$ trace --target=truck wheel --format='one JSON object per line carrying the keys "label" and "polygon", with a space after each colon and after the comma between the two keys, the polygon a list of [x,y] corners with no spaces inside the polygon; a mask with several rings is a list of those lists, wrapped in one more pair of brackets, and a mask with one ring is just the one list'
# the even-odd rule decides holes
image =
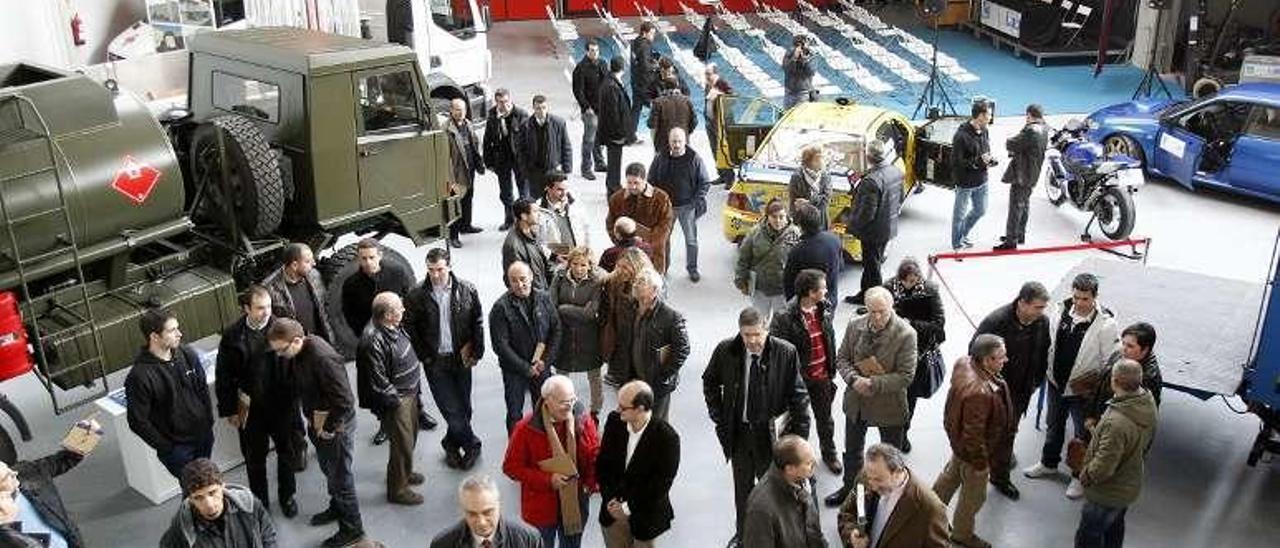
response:
{"label": "truck wheel", "polygon": [[[338,250],[331,256],[321,261],[317,267],[326,285],[326,311],[333,333],[331,342],[334,348],[347,359],[355,359],[360,333],[364,326],[350,326],[342,311],[343,287],[350,276],[356,273],[358,268],[357,243],[352,243]],[[383,263],[393,263],[411,274],[413,269],[409,262],[401,254],[386,246],[380,245],[383,256]]]}
{"label": "truck wheel", "polygon": [[219,134],[225,147],[227,185],[207,184],[205,200],[197,213],[206,220],[213,220],[225,226],[222,213],[227,205],[236,213],[235,221],[248,237],[260,237],[270,234],[278,228],[283,216],[285,196],[278,152],[271,149],[265,137],[252,121],[242,116],[231,115],[217,117],[198,127],[194,132],[191,151],[192,173],[198,185],[216,182],[222,175],[224,154],[219,149]]}

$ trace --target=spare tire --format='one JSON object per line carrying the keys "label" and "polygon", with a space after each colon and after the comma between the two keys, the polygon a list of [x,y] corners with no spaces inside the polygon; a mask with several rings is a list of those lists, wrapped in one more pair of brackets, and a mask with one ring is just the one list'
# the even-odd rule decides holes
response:
{"label": "spare tire", "polygon": [[1193,84],[1191,94],[1194,99],[1198,99],[1216,94],[1223,86],[1222,81],[1215,77],[1211,76],[1204,76],[1199,79]]}
{"label": "spare tire", "polygon": [[[224,211],[234,211],[234,221],[247,236],[256,238],[270,234],[278,228],[283,217],[285,194],[278,152],[271,148],[265,136],[250,119],[236,114],[214,118],[196,128],[192,138],[191,151],[191,172],[197,186],[205,185],[205,196],[195,214],[202,220],[216,223],[228,230],[232,228]],[[223,158],[225,158],[226,184],[216,184],[224,173]]]}
{"label": "spare tire", "polygon": [[[355,359],[360,333],[364,326],[349,326],[342,309],[343,297],[343,285],[359,269],[356,243],[352,243],[338,250],[331,256],[320,261],[317,267],[326,286],[326,311],[332,331],[330,342],[335,349],[347,359]],[[401,268],[406,272],[412,273],[413,269],[408,260],[398,252],[384,245],[379,244],[384,265],[389,262]]]}

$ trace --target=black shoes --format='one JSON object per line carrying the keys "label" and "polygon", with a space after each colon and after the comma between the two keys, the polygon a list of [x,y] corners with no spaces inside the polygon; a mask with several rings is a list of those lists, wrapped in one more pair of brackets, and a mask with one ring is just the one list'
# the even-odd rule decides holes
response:
{"label": "black shoes", "polygon": [[993,251],[1002,251],[1017,250],[1017,244],[1007,240],[1002,243],[993,247]]}
{"label": "black shoes", "polygon": [[690,280],[694,283],[698,283],[701,279],[700,273],[696,270],[690,270],[689,273]]}
{"label": "black shoes", "polygon": [[1002,481],[992,481],[990,482],[995,488],[999,492],[1010,499],[1017,501],[1020,497],[1020,492],[1012,482],[1008,480]]}
{"label": "black shoes", "polygon": [[323,541],[322,548],[342,548],[356,543],[364,538],[364,533],[362,529],[348,529],[340,528],[336,534]]}
{"label": "black shoes", "polygon": [[284,517],[292,519],[298,514],[298,507],[295,498],[290,498],[281,501],[280,505],[281,511]]}
{"label": "black shoes", "polygon": [[332,508],[327,508],[326,510],[312,516],[309,521],[310,525],[315,526],[322,526],[337,521],[338,517],[338,513]]}
{"label": "black shoes", "polygon": [[586,180],[593,181],[597,179],[594,173],[592,172],[582,172],[581,177]]}
{"label": "black shoes", "polygon": [[463,246],[460,240],[457,236],[451,236],[448,240],[449,247],[456,248],[462,248]]}
{"label": "black shoes", "polygon": [[430,431],[436,429],[438,426],[438,422],[427,412],[423,411],[419,416],[418,421],[419,430]]}
{"label": "black shoes", "polygon": [[379,429],[375,434],[372,439],[372,443],[375,445],[380,445],[387,442],[388,438],[388,434],[383,429]]}
{"label": "black shoes", "polygon": [[824,504],[828,507],[832,507],[832,508],[841,506],[848,495],[849,491],[849,487],[842,486],[841,488],[824,498]]}
{"label": "black shoes", "polygon": [[860,292],[855,295],[847,296],[843,299],[845,303],[852,305],[864,305],[865,301],[863,292]]}
{"label": "black shoes", "polygon": [[468,225],[460,228],[459,232],[463,234],[474,234],[478,233],[483,232],[483,229],[475,226]]}
{"label": "black shoes", "polygon": [[841,475],[843,472],[843,466],[841,460],[835,456],[830,456],[823,459],[826,466],[832,474]]}

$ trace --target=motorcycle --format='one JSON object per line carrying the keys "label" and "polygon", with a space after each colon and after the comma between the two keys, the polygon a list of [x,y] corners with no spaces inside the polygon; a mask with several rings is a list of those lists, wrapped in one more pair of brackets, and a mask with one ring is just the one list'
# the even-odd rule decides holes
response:
{"label": "motorcycle", "polygon": [[1046,156],[1049,169],[1049,178],[1046,188],[1050,202],[1057,207],[1068,201],[1079,210],[1093,213],[1082,234],[1084,240],[1092,239],[1088,232],[1096,220],[1103,235],[1112,240],[1121,240],[1128,237],[1134,227],[1136,212],[1133,196],[1145,182],[1140,162],[1135,158],[1120,153],[1107,157],[1102,144],[1089,142],[1085,135],[1087,127],[1078,120],[1072,120],[1052,134]]}

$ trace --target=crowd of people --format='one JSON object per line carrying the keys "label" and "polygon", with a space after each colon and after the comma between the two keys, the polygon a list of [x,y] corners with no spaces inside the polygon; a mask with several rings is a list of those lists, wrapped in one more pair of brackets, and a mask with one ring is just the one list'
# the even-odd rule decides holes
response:
{"label": "crowd of people", "polygon": [[[469,475],[457,488],[461,520],[439,532],[430,546],[579,546],[593,505],[608,547],[656,546],[676,516],[669,494],[680,470],[682,434],[668,420],[692,348],[684,314],[666,298],[672,232],[678,222],[685,242],[685,273],[699,283],[697,228],[714,175],[687,142],[698,118],[669,60],[651,55],[655,27],[644,22],[632,47],[630,94],[623,87],[624,60],[604,61],[593,42],[573,72],[573,91],[585,126],[578,174],[587,181],[606,171],[607,212],[584,211],[568,188],[573,154],[563,118],[551,113],[548,98],[534,95],[528,114],[501,88],[479,139],[460,99],[451,104],[447,128],[452,156],[451,190],[462,197],[462,215],[450,228],[447,247],[428,250],[422,283],[387,260],[372,238],[357,243],[359,269],[343,287],[342,317],[360,333],[353,391],[344,357],[335,349],[323,282],[307,244],[287,245],[279,269],[241,294],[242,316],[222,331],[212,392],[196,352],[182,341],[179,316],[165,309],[148,310],[139,320],[143,343],[126,381],[129,425],[180,483],[184,499],[160,546],[277,546],[267,468],[268,447],[277,449],[275,501],[287,520],[298,514],[296,473],[307,468],[309,446],[326,481],[327,508],[309,517],[311,526],[338,525],[322,546],[376,545],[365,533],[353,469],[358,407],[372,413],[389,448],[385,479],[388,504],[419,506],[425,477],[414,468],[418,433],[437,424],[419,402],[424,378],[446,427],[441,443],[447,466],[465,472],[476,466],[485,441],[504,448],[501,472],[520,487],[519,519],[504,516],[496,482],[483,474]],[[735,517],[730,547],[826,547],[818,505],[840,508],[836,528],[842,544],[855,547],[989,546],[974,530],[989,484],[1012,500],[1020,496],[1012,479],[1014,438],[1034,390],[1043,390],[1049,407],[1043,455],[1023,472],[1027,478],[1072,477],[1065,496],[1084,499],[1076,546],[1120,546],[1126,509],[1141,491],[1144,456],[1153,436],[1160,385],[1153,326],[1138,322],[1120,330],[1116,312],[1099,303],[1099,279],[1087,273],[1074,278],[1071,298],[1055,304],[1042,284],[1028,281],[1011,302],[987,315],[952,371],[943,419],[952,457],[931,486],[905,462],[917,399],[932,397],[945,383],[945,313],[941,297],[915,259],[905,258],[888,281],[880,276],[887,246],[896,236],[903,177],[886,144],[873,139],[845,226],[860,241],[863,265],[859,290],[843,299],[859,308],[838,335],[834,321],[843,248],[827,214],[833,191],[820,148],[806,149],[789,184],[790,200],[773,200],[738,249],[732,284],[753,303],[738,314],[737,331],[715,345],[701,378],[705,406],[732,476]],[[39,533],[73,547],[83,544],[49,480],[78,463],[82,455],[61,454],[1,468],[0,516],[10,546]],[[452,252],[470,232],[476,175],[494,171],[504,212],[501,264],[505,291],[486,311],[474,284],[452,272]],[[985,208],[990,106],[978,102],[955,140],[956,203],[950,245],[961,250]],[[1025,129],[1009,140],[1012,205],[1002,249],[1014,249],[1025,240],[1026,197],[1038,176],[1045,146],[1042,112],[1032,104]],[[486,355],[487,341],[501,371],[507,441],[481,440],[473,430],[472,371]],[[219,418],[239,430],[249,487],[229,484],[209,459]],[[798,40],[786,59],[788,104],[814,99],[807,44]],[[656,154],[651,164],[621,164],[621,147],[636,144],[638,115],[648,107]],[[843,481],[820,501],[812,477],[819,462]],[[832,415],[843,383],[844,444],[837,446]],[[708,64],[706,97],[733,92]],[[602,216],[611,241],[591,245],[589,224]],[[590,393],[580,400],[574,378],[584,376]],[[617,409],[605,410],[605,389],[616,392]],[[808,441],[811,424],[817,428],[817,450]],[[873,426],[881,443],[865,443]],[[715,125],[702,120],[714,144]],[[953,517],[946,507],[959,494]]]}

